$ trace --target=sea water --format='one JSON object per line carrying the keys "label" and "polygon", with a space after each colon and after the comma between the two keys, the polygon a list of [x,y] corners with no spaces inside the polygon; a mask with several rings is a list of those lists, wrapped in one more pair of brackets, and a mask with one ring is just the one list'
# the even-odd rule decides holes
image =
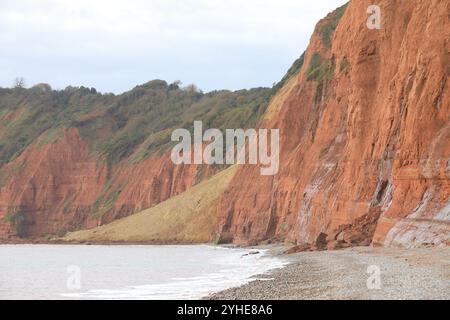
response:
{"label": "sea water", "polygon": [[211,293],[244,284],[252,280],[255,275],[263,274],[273,269],[282,267],[285,263],[282,259],[267,255],[265,250],[258,250],[258,254],[247,254],[253,250],[203,245],[163,246],[143,245],[0,245],[0,299],[198,299]]}

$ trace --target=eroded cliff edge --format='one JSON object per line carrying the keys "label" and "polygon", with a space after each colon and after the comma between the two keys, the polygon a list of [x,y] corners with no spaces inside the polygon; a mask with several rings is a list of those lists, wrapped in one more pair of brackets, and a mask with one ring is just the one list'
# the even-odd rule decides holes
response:
{"label": "eroded cliff edge", "polygon": [[280,172],[272,177],[261,176],[257,167],[244,165],[238,171],[221,200],[218,208],[220,239],[237,243],[256,243],[268,240],[284,240],[320,249],[372,244],[408,246],[449,244],[450,238],[450,106],[449,102],[450,42],[449,2],[437,0],[425,1],[378,1],[382,18],[380,30],[366,28],[367,10],[372,1],[351,1],[347,6],[338,9],[319,22],[304,56],[304,62],[299,73],[286,84],[273,99],[261,123],[260,127],[280,129]]}

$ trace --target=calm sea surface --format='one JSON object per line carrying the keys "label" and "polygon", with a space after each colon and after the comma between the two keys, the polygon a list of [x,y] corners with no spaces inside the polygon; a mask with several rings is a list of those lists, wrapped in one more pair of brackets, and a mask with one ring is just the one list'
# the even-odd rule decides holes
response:
{"label": "calm sea surface", "polygon": [[260,249],[260,254],[244,255],[251,250],[243,249],[233,249],[203,245],[181,246],[143,246],[135,245],[119,246],[47,245],[0,245],[0,299],[197,299],[214,292],[247,283],[250,277],[283,266],[284,262],[274,257],[266,256]]}

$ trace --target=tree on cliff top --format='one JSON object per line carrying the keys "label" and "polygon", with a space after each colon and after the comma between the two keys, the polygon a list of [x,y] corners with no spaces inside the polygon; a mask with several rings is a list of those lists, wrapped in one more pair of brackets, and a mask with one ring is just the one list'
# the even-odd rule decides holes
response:
{"label": "tree on cliff top", "polygon": [[22,77],[16,77],[14,80],[14,82],[13,87],[16,88],[25,88],[25,79]]}

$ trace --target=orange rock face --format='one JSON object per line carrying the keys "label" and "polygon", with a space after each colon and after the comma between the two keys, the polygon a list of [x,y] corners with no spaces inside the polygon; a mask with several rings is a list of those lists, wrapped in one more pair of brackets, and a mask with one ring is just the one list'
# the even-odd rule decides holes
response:
{"label": "orange rock face", "polygon": [[450,3],[446,1],[395,1],[381,0],[377,2],[381,9],[381,29],[368,29],[366,23],[368,16],[367,9],[372,1],[360,0],[349,3],[333,35],[327,38],[327,27],[336,17],[336,12],[319,22],[305,55],[305,61],[299,74],[288,82],[272,101],[260,127],[280,129],[280,171],[274,177],[260,176],[258,167],[245,165],[239,170],[226,193],[222,197],[218,212],[221,221],[219,229],[223,241],[250,243],[271,239],[331,248],[368,244],[412,246],[428,244],[437,245],[448,244],[450,236],[450,107],[449,99],[450,49]]}
{"label": "orange rock face", "polygon": [[[76,129],[69,129],[58,142],[41,146],[37,144],[30,147],[11,163],[6,166],[5,171],[10,173],[1,189],[0,196],[0,239],[18,235],[22,237],[36,237],[52,234],[60,234],[68,231],[94,227],[154,205],[184,191],[198,181],[212,172],[214,168],[202,169],[194,165],[183,165],[175,166],[170,159],[170,154],[150,158],[137,164],[132,164],[127,161],[118,164],[108,172],[106,165],[91,155],[87,143],[81,139]],[[20,221],[8,221],[8,214],[20,212]]]}
{"label": "orange rock face", "polygon": [[[297,250],[322,250],[369,244],[394,246],[443,245],[450,242],[450,110],[449,96],[450,52],[450,1],[426,0],[404,1],[378,0],[381,11],[381,29],[369,29],[366,24],[369,15],[366,11],[373,1],[355,0],[319,22],[304,57],[304,63],[298,74],[286,82],[273,98],[259,126],[263,128],[280,129],[280,170],[275,176],[261,176],[259,166],[245,165],[239,168],[218,206],[219,224],[217,228],[222,240],[248,244],[270,240],[297,243]],[[94,227],[152,206],[182,192],[204,178],[216,172],[219,168],[193,165],[174,165],[168,154],[156,155],[136,163],[127,158],[109,167],[94,155],[76,128],[65,130],[63,137],[56,142],[44,144],[34,143],[12,162],[3,166],[0,184],[0,239],[12,236],[35,237]]]}

